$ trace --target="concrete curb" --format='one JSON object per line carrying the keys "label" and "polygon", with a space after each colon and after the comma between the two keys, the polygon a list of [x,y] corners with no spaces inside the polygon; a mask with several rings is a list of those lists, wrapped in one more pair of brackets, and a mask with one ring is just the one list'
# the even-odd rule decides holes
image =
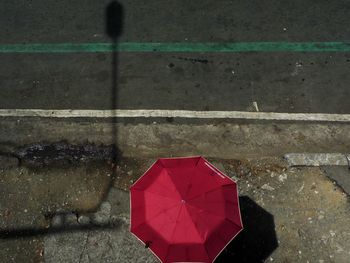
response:
{"label": "concrete curb", "polygon": [[284,155],[284,157],[287,161],[290,166],[334,166],[332,165],[339,166],[349,166],[350,160],[349,161],[350,154],[336,153],[289,153]]}

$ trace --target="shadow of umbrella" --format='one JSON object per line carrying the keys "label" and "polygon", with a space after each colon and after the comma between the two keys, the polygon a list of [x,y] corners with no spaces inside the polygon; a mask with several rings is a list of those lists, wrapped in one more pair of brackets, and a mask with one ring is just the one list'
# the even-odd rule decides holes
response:
{"label": "shadow of umbrella", "polygon": [[217,259],[215,263],[237,262],[252,263],[264,262],[278,246],[273,215],[266,211],[247,196],[239,197],[241,213],[244,229],[226,248]]}

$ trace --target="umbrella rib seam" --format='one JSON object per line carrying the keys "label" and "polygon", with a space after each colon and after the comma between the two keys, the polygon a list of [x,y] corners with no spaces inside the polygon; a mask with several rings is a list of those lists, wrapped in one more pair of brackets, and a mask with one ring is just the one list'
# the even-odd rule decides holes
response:
{"label": "umbrella rib seam", "polygon": [[[202,235],[195,226],[194,230],[195,229],[198,235],[199,236],[200,236],[202,240],[201,240],[204,244],[205,240],[204,237]],[[191,218],[192,220],[193,225],[196,226],[195,221],[194,223],[193,218],[190,211],[185,207],[187,211],[187,212]],[[189,206],[191,206],[190,204]]]}
{"label": "umbrella rib seam", "polygon": [[[203,246],[207,254],[208,259],[210,260],[210,257],[206,247],[206,243],[207,239],[206,241],[205,237],[203,237]],[[208,228],[208,225],[204,219],[202,222],[202,223],[206,225]],[[199,234],[201,237],[203,236]]]}
{"label": "umbrella rib seam", "polygon": [[[212,215],[223,219],[229,221],[235,225],[236,226],[240,228],[242,227],[238,225],[235,223],[235,222],[230,219],[226,217],[223,217],[207,210],[203,210],[204,212]],[[189,204],[191,206],[197,209],[197,207],[193,205]]]}
{"label": "umbrella rib seam", "polygon": [[205,194],[210,193],[219,189],[222,187],[224,187],[234,185],[231,181],[230,183],[217,186],[218,187],[213,188],[206,192],[201,193],[194,196],[187,200],[190,201],[200,196]]}
{"label": "umbrella rib seam", "polygon": [[[164,214],[164,212],[174,208],[177,206],[179,206],[179,204],[175,204],[175,205],[169,208],[168,208],[164,211],[162,211],[155,215],[152,219],[154,219],[163,214]],[[149,225],[149,223],[153,220],[149,221],[151,220],[144,220],[146,221],[142,222],[142,224],[140,224],[133,229],[134,231],[140,227],[141,226],[145,225],[145,224]]]}
{"label": "umbrella rib seam", "polygon": [[151,194],[159,196],[163,198],[171,199],[172,200],[177,200],[176,198],[163,195],[162,195],[159,193],[147,190],[135,189],[133,189],[133,190],[142,192]]}
{"label": "umbrella rib seam", "polygon": [[[177,225],[176,223],[174,228],[173,231],[173,232],[170,239],[170,244],[167,249],[166,257],[164,261],[165,262],[167,262],[167,259],[169,254],[168,254],[171,244],[171,243],[173,240],[173,239]],[[176,221],[177,222],[180,215],[181,211],[183,207],[183,205],[181,205],[177,216]]]}

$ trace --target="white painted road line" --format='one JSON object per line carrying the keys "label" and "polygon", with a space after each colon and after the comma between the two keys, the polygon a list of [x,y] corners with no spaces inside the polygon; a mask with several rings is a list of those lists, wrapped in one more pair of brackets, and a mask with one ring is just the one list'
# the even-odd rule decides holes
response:
{"label": "white painted road line", "polygon": [[74,110],[70,109],[62,110],[32,109],[0,109],[0,117],[32,117],[55,118],[111,118],[115,117],[126,118],[146,118],[167,117],[182,118],[205,119],[239,119],[262,120],[291,121],[302,121],[325,122],[350,122],[350,114],[338,114],[316,113],[287,113],[265,112],[226,111],[200,111],[178,110],[144,110],[140,109],[136,110],[124,110],[120,109],[114,110]]}

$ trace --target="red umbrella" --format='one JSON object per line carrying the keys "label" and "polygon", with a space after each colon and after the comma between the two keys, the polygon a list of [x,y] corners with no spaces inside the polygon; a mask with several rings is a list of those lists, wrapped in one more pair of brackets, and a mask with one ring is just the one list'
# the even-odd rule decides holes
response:
{"label": "red umbrella", "polygon": [[130,231],[148,247],[163,262],[212,262],[237,234],[243,229],[240,212],[237,186],[235,182],[221,172],[202,157],[191,157],[187,158],[166,158],[157,160],[143,176],[130,187],[131,199],[131,226]]}

